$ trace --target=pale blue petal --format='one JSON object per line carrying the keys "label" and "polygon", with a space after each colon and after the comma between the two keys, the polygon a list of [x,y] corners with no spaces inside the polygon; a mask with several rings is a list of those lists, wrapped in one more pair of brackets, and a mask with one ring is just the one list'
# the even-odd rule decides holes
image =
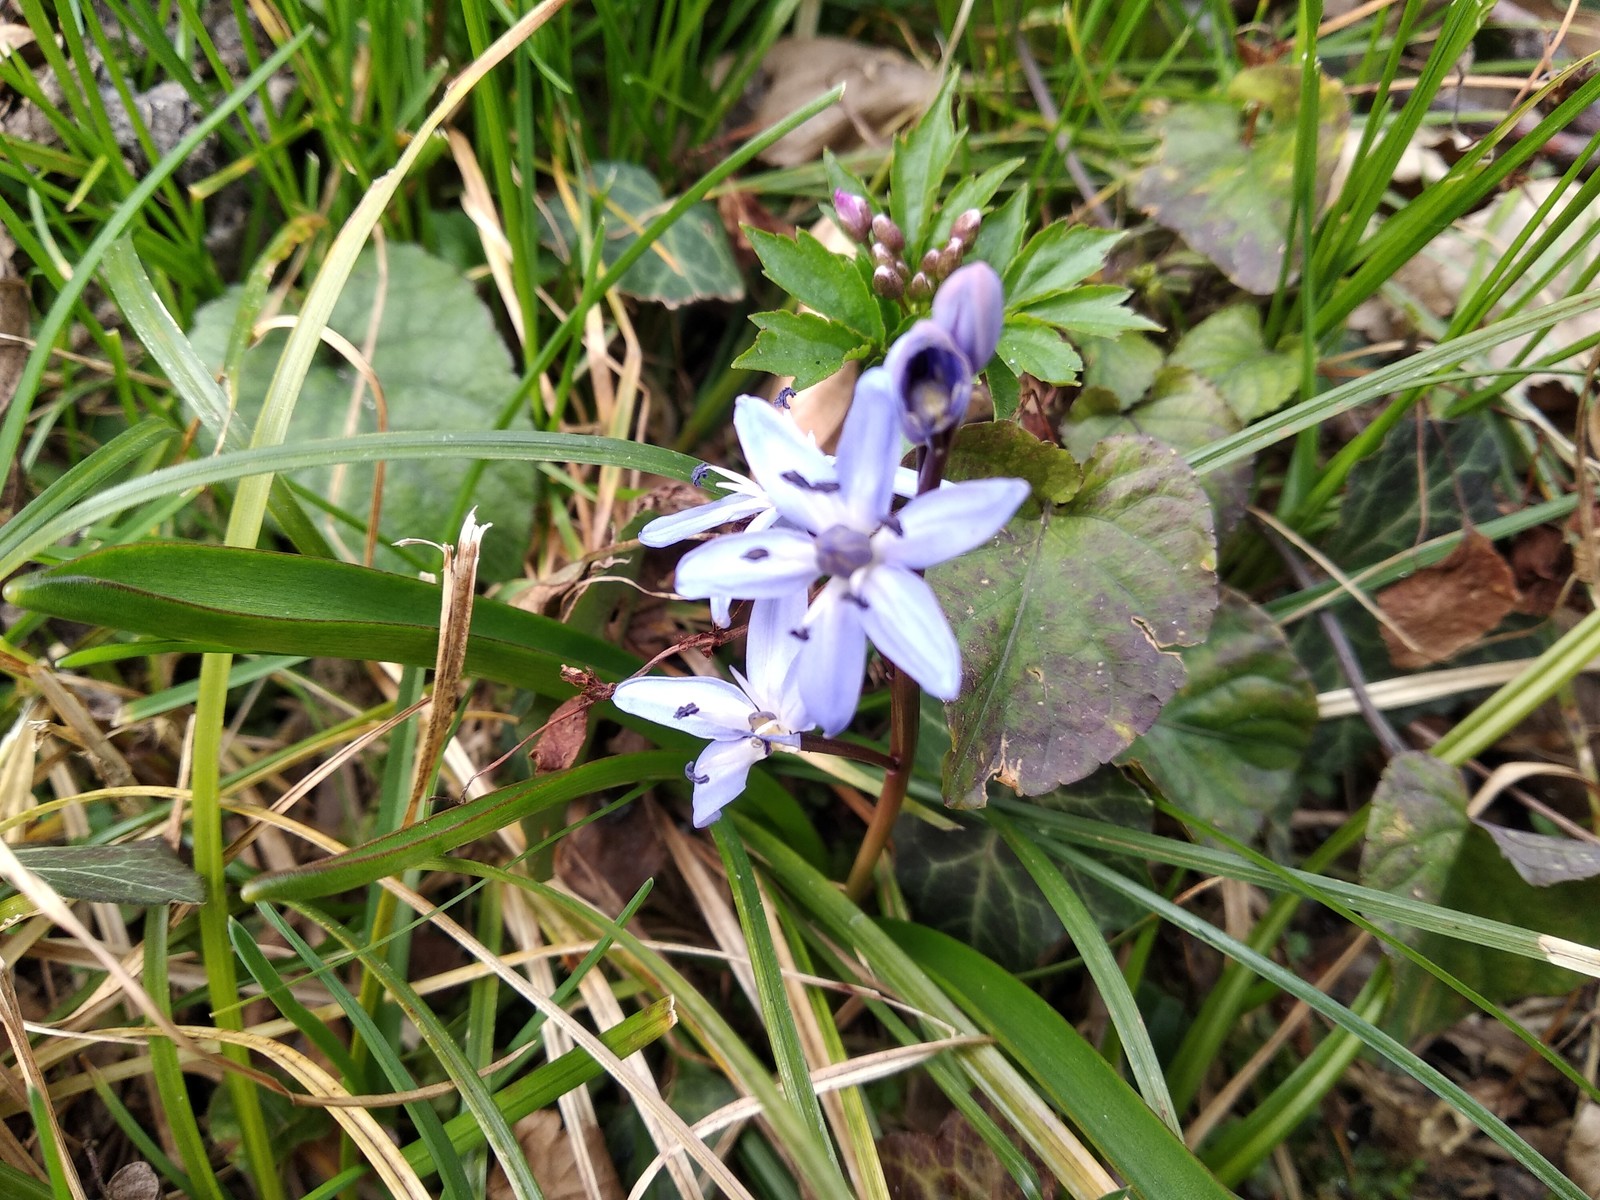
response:
{"label": "pale blue petal", "polygon": [[804,642],[793,633],[805,622],[808,600],[807,589],[802,586],[782,597],[756,600],[753,604],[748,626],[745,669],[751,685],[751,697],[759,707],[775,713],[781,702],[784,682]]}
{"label": "pale blue petal", "polygon": [[811,606],[805,627],[806,637],[797,661],[800,694],[808,716],[819,725],[826,736],[835,736],[850,724],[859,701],[866,658],[866,637],[861,624],[861,610],[842,579],[831,580]]}
{"label": "pale blue petal", "polygon": [[995,353],[1001,335],[1004,316],[1004,290],[1000,277],[988,263],[974,262],[958,269],[941,285],[932,302],[932,320],[947,332],[966,358],[974,375],[982,372]]}
{"label": "pale blue petal", "polygon": [[880,367],[867,370],[857,383],[852,403],[840,434],[835,462],[849,523],[864,531],[875,527],[889,511],[902,449],[900,406],[889,375]]}
{"label": "pale blue petal", "polygon": [[709,607],[714,626],[724,629],[731,625],[731,612],[733,601],[733,597],[722,595],[715,595],[708,598]]}
{"label": "pale blue petal", "polygon": [[816,532],[838,522],[842,511],[835,467],[821,451],[801,434],[793,419],[757,397],[743,395],[736,400],[734,422],[750,471],[779,513],[795,525]]}
{"label": "pale blue petal", "polygon": [[617,707],[635,716],[700,737],[721,740],[741,737],[749,734],[750,700],[737,686],[724,680],[704,676],[682,677],[653,676],[626,680],[617,686],[612,698]]}
{"label": "pale blue petal", "polygon": [[961,482],[915,498],[894,516],[899,530],[887,525],[873,537],[873,550],[880,561],[911,569],[920,570],[958,556],[984,544],[1002,528],[1028,496],[1031,488],[1024,480],[995,478]]}
{"label": "pale blue petal", "polygon": [[693,822],[696,827],[703,828],[716,819],[723,808],[741,795],[745,788],[751,767],[769,754],[769,749],[759,738],[745,737],[735,741],[713,742],[705,748],[690,769],[693,782]]}
{"label": "pale blue petal", "polygon": [[814,539],[796,530],[775,528],[763,532],[727,535],[694,548],[678,562],[674,587],[684,597],[695,598],[722,596],[745,599],[781,597],[806,588],[818,575]]}
{"label": "pale blue petal", "polygon": [[882,564],[862,573],[858,588],[867,607],[859,610],[860,623],[881,653],[920,684],[930,695],[946,701],[955,699],[960,689],[960,654],[958,644],[930,586],[913,572]]}
{"label": "pale blue petal", "polygon": [[685,539],[711,530],[728,523],[755,516],[771,509],[771,502],[764,497],[756,497],[736,493],[672,514],[656,518],[640,529],[639,540],[646,546],[656,548],[670,546]]}

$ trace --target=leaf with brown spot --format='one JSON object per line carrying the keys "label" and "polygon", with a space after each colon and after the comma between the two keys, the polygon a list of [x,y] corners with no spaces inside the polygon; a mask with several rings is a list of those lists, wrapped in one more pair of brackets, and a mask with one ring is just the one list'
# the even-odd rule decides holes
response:
{"label": "leaf with brown spot", "polygon": [[1475,643],[1517,607],[1518,595],[1513,571],[1484,535],[1468,527],[1459,546],[1439,564],[1422,569],[1377,594],[1379,607],[1413,644],[1407,645],[1389,624],[1381,631],[1392,662],[1401,669],[1414,669],[1445,660]]}

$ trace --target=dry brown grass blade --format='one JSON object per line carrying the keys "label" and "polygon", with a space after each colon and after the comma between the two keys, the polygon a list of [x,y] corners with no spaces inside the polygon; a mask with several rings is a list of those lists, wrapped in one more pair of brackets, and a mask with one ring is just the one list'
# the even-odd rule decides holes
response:
{"label": "dry brown grass blade", "polygon": [[[439,766],[461,692],[461,680],[466,655],[482,539],[492,525],[477,522],[475,508],[465,518],[456,547],[440,546],[444,559],[441,575],[441,617],[433,684],[422,741],[416,756],[416,769],[402,827],[411,825],[417,818],[424,796]],[[405,539],[401,544],[423,544],[414,539]]]}
{"label": "dry brown grass blade", "polygon": [[128,786],[136,782],[131,768],[120,752],[113,746],[90,713],[71,691],[63,685],[49,665],[35,663],[27,672],[28,678],[66,726],[80,740],[90,763],[104,782],[110,786]]}
{"label": "dry brown grass blade", "polygon": [[[813,1084],[818,1094],[829,1094],[848,1087],[854,1087],[893,1075],[919,1065],[945,1050],[990,1045],[993,1039],[978,1035],[961,1035],[909,1046],[898,1046],[860,1056],[843,1063],[832,1064],[811,1073]],[[745,1097],[723,1106],[694,1124],[693,1129],[698,1136],[705,1137],[737,1123],[761,1116],[761,1103],[753,1097]],[[646,1167],[629,1195],[629,1200],[639,1200],[663,1164],[663,1159],[659,1156]]]}
{"label": "dry brown grass blade", "polygon": [[446,136],[464,188],[459,206],[478,231],[481,246],[505,311],[520,346],[527,347],[521,307],[517,297],[512,272],[514,257],[496,208],[493,197],[470,140],[455,129],[449,129]]}
{"label": "dry brown grass blade", "polygon": [[0,1021],[10,1042],[26,1089],[39,1096],[56,1145],[60,1152],[59,1161],[67,1188],[75,1200],[87,1200],[87,1195],[79,1178],[71,1154],[67,1151],[64,1133],[57,1118],[43,1074],[34,1058],[14,987],[10,965],[0,961]]}
{"label": "dry brown grass blade", "polygon": [[[619,1058],[598,1037],[502,961],[497,955],[429,899],[389,877],[380,881],[380,885],[492,972],[554,1025],[566,1032],[577,1046],[585,1050],[625,1090],[638,1110],[659,1122],[727,1196],[739,1200],[755,1200],[729,1168],[695,1137],[684,1120],[661,1099],[659,1092],[639,1086],[634,1077]],[[330,854],[344,853],[349,847],[318,830],[279,814],[258,813],[260,817]]]}

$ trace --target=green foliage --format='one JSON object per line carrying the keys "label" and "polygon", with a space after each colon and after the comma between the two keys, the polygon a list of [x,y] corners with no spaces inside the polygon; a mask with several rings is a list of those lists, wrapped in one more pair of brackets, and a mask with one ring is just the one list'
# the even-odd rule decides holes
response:
{"label": "green foliage", "polygon": [[72,899],[122,904],[199,903],[205,896],[199,878],[161,841],[145,841],[120,845],[87,846],[17,847],[13,852],[20,862],[63,896]]}
{"label": "green foliage", "polygon": [[[672,307],[706,299],[739,300],[745,292],[727,237],[714,208],[703,202],[688,209],[617,281],[619,291]],[[596,161],[586,181],[587,197],[597,208],[598,216],[584,222],[584,234],[566,209],[555,204],[549,207],[551,225],[545,231],[547,243],[563,261],[585,263],[591,257],[587,242],[598,243],[602,267],[611,268],[630,250],[651,218],[668,205],[659,183],[646,169],[630,163]]]}
{"label": "green foliage", "polygon": [[1292,397],[1299,387],[1299,350],[1292,343],[1279,351],[1268,346],[1262,333],[1261,316],[1255,308],[1237,304],[1213,314],[1185,334],[1171,352],[1170,363],[1192,369],[1216,387],[1242,423],[1246,424],[1276,411]]}
{"label": "green foliage", "polygon": [[810,234],[800,229],[792,239],[747,227],[746,233],[767,277],[790,295],[822,315],[858,333],[869,344],[884,339],[883,312],[853,260],[831,252]]}
{"label": "green foliage", "polygon": [[[353,366],[328,352],[307,373],[290,425],[290,437],[300,442],[373,429],[470,431],[492,429],[505,398],[517,386],[511,356],[495,328],[491,314],[456,268],[414,246],[397,245],[361,255],[334,309],[328,326],[355,347],[372,347],[368,360],[383,392],[381,410]],[[409,559],[387,544],[404,536],[451,542],[456,533],[440,503],[459,479],[459,466],[445,461],[392,463],[383,475],[381,530],[374,564],[391,570],[412,569]],[[236,290],[199,310],[191,336],[195,350],[212,371],[229,371],[239,415],[254,426],[286,340],[282,333],[269,334],[237,362],[227,361],[242,295]],[[480,519],[497,527],[483,544],[480,570],[487,579],[503,579],[516,574],[531,535],[534,481],[526,466],[504,462],[485,469],[476,492]],[[373,466],[352,465],[303,473],[296,479],[313,494],[351,515],[344,519],[326,515],[319,521],[330,541],[358,546],[373,495]],[[529,428],[525,415],[514,423]]]}
{"label": "green foliage", "polygon": [[[1298,138],[1297,120],[1302,100],[1298,68],[1285,64],[1251,68],[1236,75],[1227,89],[1228,99],[1178,104],[1157,123],[1163,145],[1157,158],[1140,174],[1133,190],[1134,202],[1182,236],[1244,290],[1262,295],[1274,293],[1287,267],[1291,188]],[[1323,77],[1316,101],[1316,205],[1327,192],[1349,117],[1348,103],[1338,82]],[[1250,114],[1241,120],[1240,103],[1250,106]]]}
{"label": "green foliage", "polygon": [[797,389],[809,387],[833,375],[848,361],[865,356],[873,348],[854,331],[836,321],[815,314],[775,311],[754,314],[751,319],[761,331],[752,347],[735,360],[735,366],[753,370],[762,370],[778,375],[793,375]]}
{"label": "green foliage", "polygon": [[[1029,503],[990,544],[930,571],[929,580],[944,603],[964,651],[963,693],[948,709],[953,746],[945,765],[944,794],[948,804],[981,807],[991,777],[1031,796],[1085,777],[1148,729],[1183,681],[1183,666],[1167,649],[1203,641],[1216,601],[1211,511],[1194,478],[1171,451],[1147,439],[1118,437],[1103,442],[1082,469],[1082,484],[1063,502]],[[1001,445],[957,443],[951,476],[996,475],[1015,454],[1032,454],[1031,435],[1013,428]]]}
{"label": "green foliage", "polygon": [[1264,612],[1234,592],[1224,591],[1206,640],[1181,651],[1187,681],[1161,711],[1154,725],[1134,742],[1118,761],[1135,763],[1177,804],[1243,840],[1251,840],[1268,823],[1283,825],[1294,805],[1298,769],[1317,718],[1316,696],[1309,677],[1292,654],[1281,632]]}

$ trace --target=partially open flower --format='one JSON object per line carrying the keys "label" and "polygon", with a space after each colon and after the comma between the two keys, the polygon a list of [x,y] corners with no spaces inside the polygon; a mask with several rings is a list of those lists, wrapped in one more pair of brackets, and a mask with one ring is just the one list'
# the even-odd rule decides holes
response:
{"label": "partially open flower", "polygon": [[932,304],[932,320],[947,332],[968,360],[973,374],[982,372],[996,352],[1004,319],[1004,288],[999,276],[987,263],[975,262],[955,270],[940,288]]}
{"label": "partially open flower", "polygon": [[913,443],[925,445],[963,420],[971,397],[974,379],[996,353],[1004,316],[1003,286],[996,272],[985,263],[972,263],[953,272],[934,296],[931,319],[918,322],[889,348],[884,365],[900,400],[905,434]]}

